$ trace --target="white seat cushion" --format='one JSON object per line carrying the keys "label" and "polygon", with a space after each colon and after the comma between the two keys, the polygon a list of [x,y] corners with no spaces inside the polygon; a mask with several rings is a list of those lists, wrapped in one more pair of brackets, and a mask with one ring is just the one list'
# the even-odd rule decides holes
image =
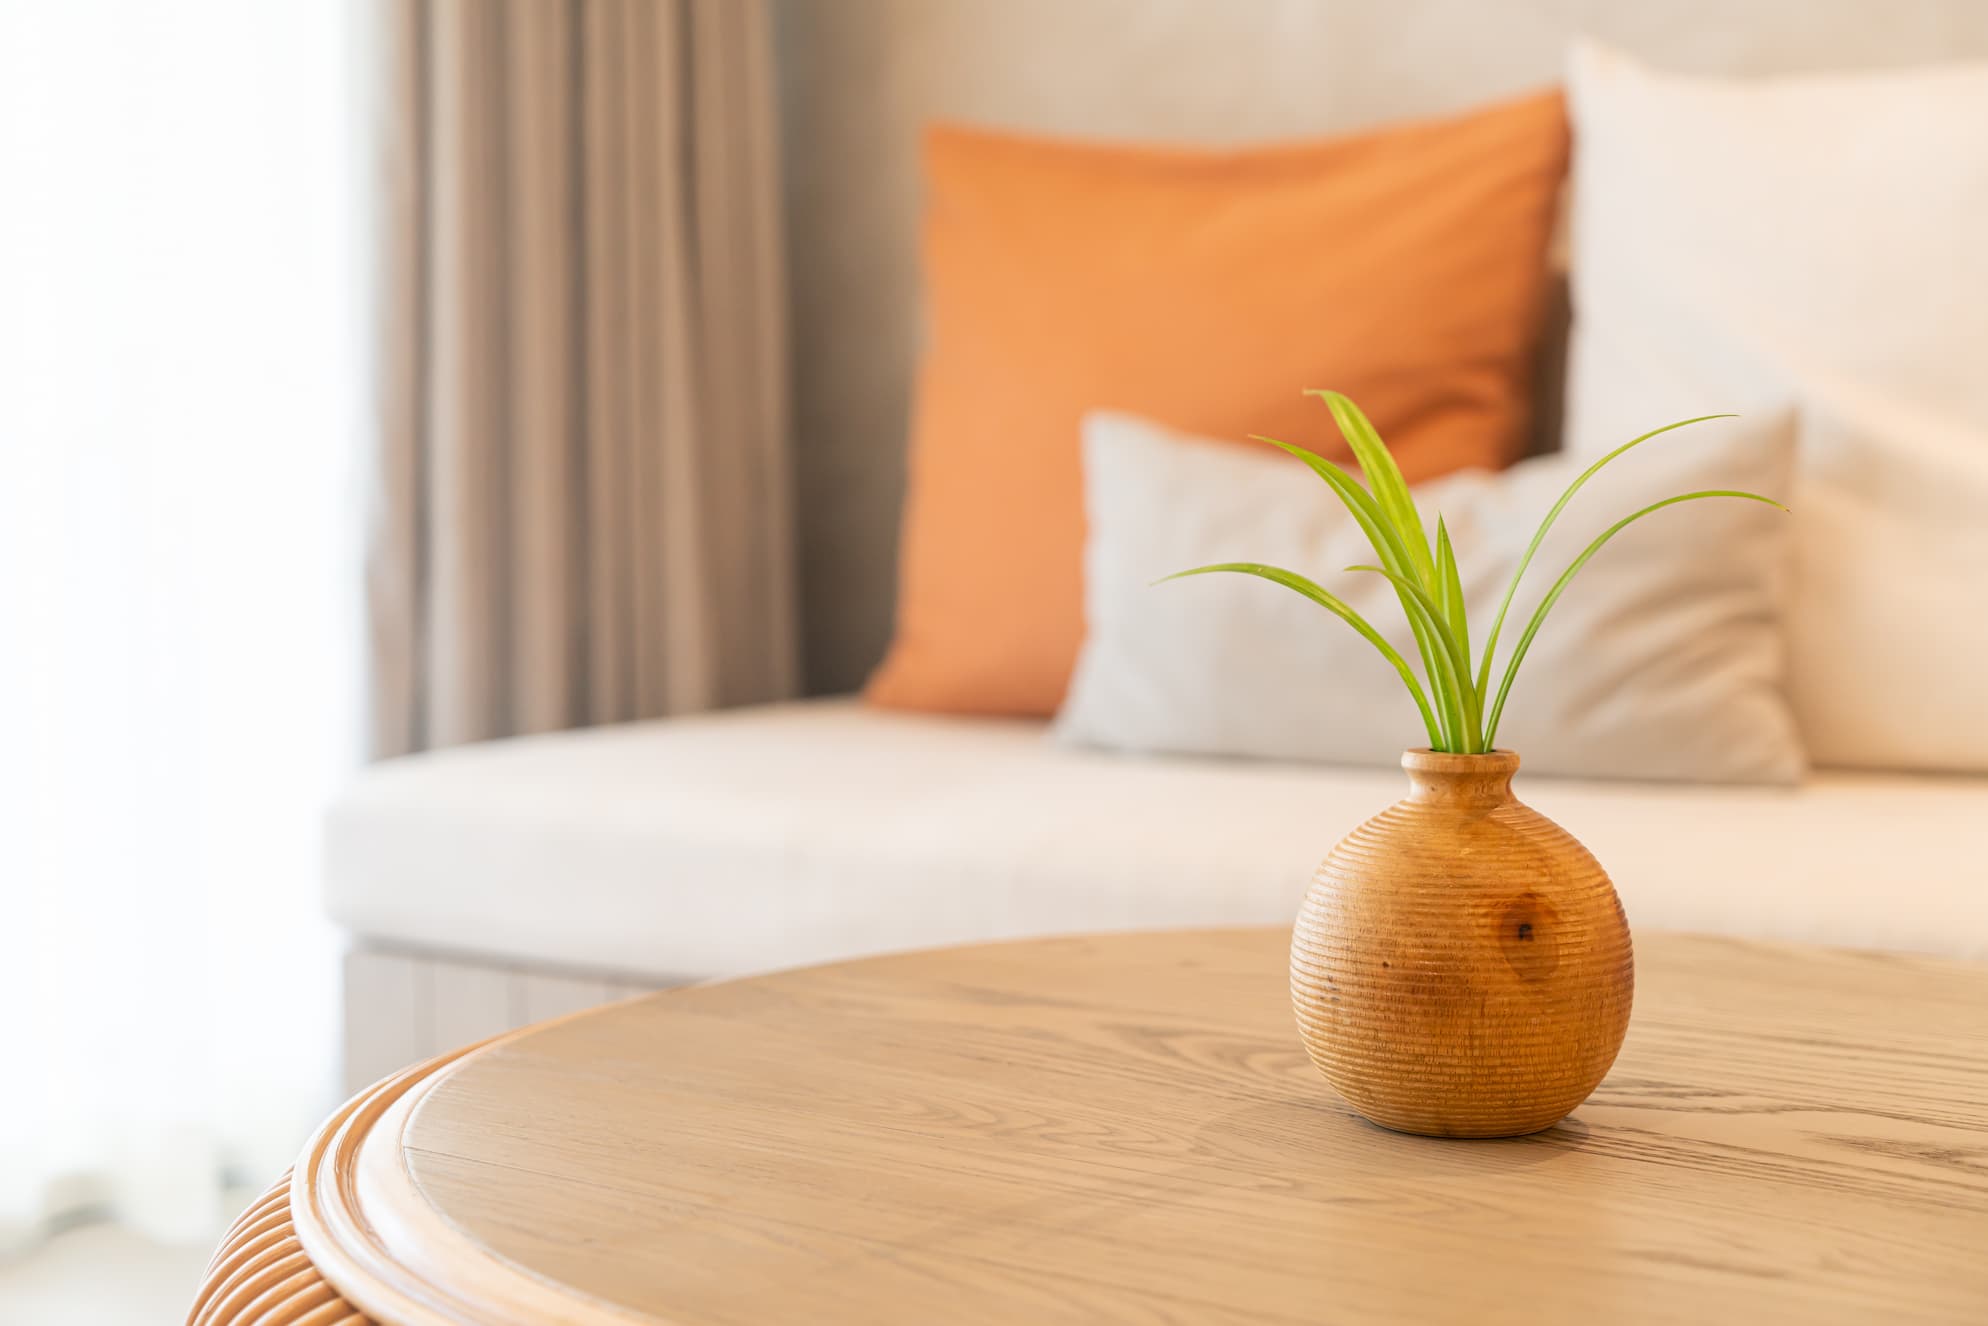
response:
{"label": "white seat cushion", "polygon": [[[1049,932],[1289,922],[1316,862],[1340,835],[1402,794],[1403,776],[1387,771],[1114,756],[1052,745],[1040,723],[891,714],[837,699],[764,707],[696,718],[498,742],[398,760],[373,768],[329,816],[327,892],[332,916],[354,932],[386,942],[671,980],[726,975],[879,951]],[[1583,839],[1614,876],[1633,925],[1988,958],[1988,871],[1977,848],[1988,811],[1988,779],[1828,774],[1794,790],[1532,780],[1520,774],[1520,795]]]}

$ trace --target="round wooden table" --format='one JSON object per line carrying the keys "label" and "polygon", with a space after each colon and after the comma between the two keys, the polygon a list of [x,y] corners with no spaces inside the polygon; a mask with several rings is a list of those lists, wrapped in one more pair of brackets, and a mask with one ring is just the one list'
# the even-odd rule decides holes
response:
{"label": "round wooden table", "polygon": [[1966,965],[1660,936],[1640,937],[1637,1018],[1614,1074],[1569,1121],[1529,1139],[1456,1143],[1392,1134],[1362,1122],[1337,1100],[1300,1050],[1286,996],[1286,932],[1253,930],[1060,939],[896,956],[673,991],[526,1029],[396,1076],[345,1106],[221,1248],[190,1320],[204,1324],[446,1323],[1053,1322],[1956,1320],[1988,1319],[1988,970]]}

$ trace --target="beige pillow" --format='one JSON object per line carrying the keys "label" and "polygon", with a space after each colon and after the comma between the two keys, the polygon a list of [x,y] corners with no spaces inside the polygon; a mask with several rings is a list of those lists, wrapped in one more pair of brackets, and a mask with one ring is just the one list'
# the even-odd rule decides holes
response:
{"label": "beige pillow", "polygon": [[[1231,560],[1262,561],[1305,573],[1345,599],[1413,660],[1413,640],[1391,589],[1377,577],[1340,570],[1373,559],[1361,533],[1327,488],[1288,455],[1198,440],[1130,416],[1095,413],[1085,421],[1087,500],[1086,600],[1089,634],[1055,731],[1063,741],[1109,748],[1386,765],[1427,739],[1410,697],[1381,655],[1343,624],[1288,589],[1243,576],[1208,576],[1153,586],[1153,579],[1192,566]],[[1667,509],[1625,530],[1580,573],[1537,636],[1508,703],[1497,744],[1519,751],[1529,772],[1579,776],[1793,784],[1806,763],[1786,694],[1780,618],[1792,517],[1750,502],[1710,500]],[[1572,502],[1532,565],[1500,639],[1499,669],[1538,600],[1595,533],[1650,501],[1693,489],[1741,488],[1778,496],[1790,481],[1793,421],[1783,417],[1701,424],[1652,440],[1605,468]],[[1431,529],[1440,510],[1457,549],[1476,651],[1538,521],[1586,462],[1548,455],[1497,473],[1468,471],[1418,486],[1416,496]]]}

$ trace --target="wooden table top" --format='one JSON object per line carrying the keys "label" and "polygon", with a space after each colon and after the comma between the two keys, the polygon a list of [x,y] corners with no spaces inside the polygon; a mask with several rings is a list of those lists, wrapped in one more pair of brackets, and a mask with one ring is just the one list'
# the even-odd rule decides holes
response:
{"label": "wooden table top", "polygon": [[348,1301],[384,1322],[630,1323],[891,1322],[1988,1321],[1988,966],[1652,934],[1640,942],[1635,1015],[1623,1053],[1598,1093],[1561,1126],[1525,1139],[1461,1142],[1392,1135],[1352,1116],[1304,1057],[1287,1003],[1285,931],[1248,930],[1059,939],[898,956],[672,991],[519,1032],[362,1096],[306,1153],[291,1206],[305,1251]]}

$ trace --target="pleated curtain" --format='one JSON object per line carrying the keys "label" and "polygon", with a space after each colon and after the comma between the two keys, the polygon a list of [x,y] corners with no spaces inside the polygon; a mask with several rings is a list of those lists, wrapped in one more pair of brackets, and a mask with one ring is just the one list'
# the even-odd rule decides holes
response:
{"label": "pleated curtain", "polygon": [[386,61],[380,106],[379,423],[369,491],[368,582],[373,753],[381,756],[500,736],[668,715],[792,694],[797,675],[784,316],[769,15],[760,0],[386,0],[380,11]]}

